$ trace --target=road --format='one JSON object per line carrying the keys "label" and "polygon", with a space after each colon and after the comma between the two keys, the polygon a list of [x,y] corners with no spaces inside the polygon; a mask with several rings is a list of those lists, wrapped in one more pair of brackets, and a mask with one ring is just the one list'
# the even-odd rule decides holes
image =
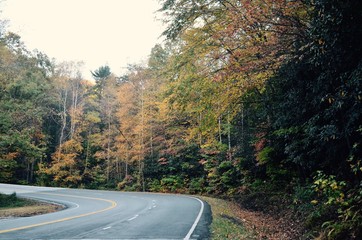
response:
{"label": "road", "polygon": [[66,239],[189,239],[207,239],[210,220],[210,211],[208,205],[196,198],[183,195],[178,195],[143,193],[133,193],[110,191],[38,187],[0,184],[0,192],[9,194],[15,191],[18,196],[59,203],[65,205],[66,209],[58,212],[29,217],[6,219],[0,219],[0,239],[24,239],[28,240],[33,239],[61,240]]}

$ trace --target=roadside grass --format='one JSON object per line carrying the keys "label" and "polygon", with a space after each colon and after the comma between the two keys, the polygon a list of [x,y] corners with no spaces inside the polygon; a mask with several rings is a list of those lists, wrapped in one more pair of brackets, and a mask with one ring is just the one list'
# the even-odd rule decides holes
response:
{"label": "roadside grass", "polygon": [[15,195],[17,194],[15,193],[9,195],[0,193],[0,209],[10,208],[19,207],[30,205],[34,202],[33,201],[25,199],[19,198]]}
{"label": "roadside grass", "polygon": [[15,193],[8,195],[0,193],[0,218],[20,217],[24,217],[53,212],[61,210],[64,206],[49,203],[41,202],[33,200],[21,198],[18,198]]}
{"label": "roadside grass", "polygon": [[238,216],[239,208],[237,205],[231,202],[224,200],[207,197],[199,197],[208,203],[211,207],[213,220],[210,226],[211,239],[231,239],[250,240],[257,239],[257,235],[253,230],[248,228],[244,223],[245,220],[242,219]]}

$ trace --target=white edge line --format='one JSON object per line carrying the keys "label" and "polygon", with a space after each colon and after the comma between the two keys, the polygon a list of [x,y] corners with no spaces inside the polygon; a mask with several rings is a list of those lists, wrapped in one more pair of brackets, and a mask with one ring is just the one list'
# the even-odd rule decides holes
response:
{"label": "white edge line", "polygon": [[193,197],[188,197],[196,200],[197,200],[201,203],[201,207],[198,215],[196,219],[188,233],[185,237],[184,240],[189,240],[197,225],[200,220],[201,217],[204,209],[204,205],[203,201],[200,200],[200,199]]}
{"label": "white edge line", "polygon": [[133,217],[127,220],[127,221],[131,221],[137,218],[139,215],[138,214]]}
{"label": "white edge line", "polygon": [[[49,203],[63,206],[65,208],[61,210],[63,211],[68,210],[72,210],[76,209],[80,207],[80,205],[74,202],[63,200],[59,201],[55,200],[52,200],[40,198],[36,196],[29,196],[22,194],[24,195],[19,194],[19,197],[23,198],[30,199],[41,202]],[[75,207],[71,207],[65,204],[75,205]],[[40,193],[38,192],[34,192],[34,194]],[[57,212],[52,212],[55,213],[60,211],[55,211]],[[36,216],[38,215],[33,215]],[[27,194],[26,192],[25,194]]]}

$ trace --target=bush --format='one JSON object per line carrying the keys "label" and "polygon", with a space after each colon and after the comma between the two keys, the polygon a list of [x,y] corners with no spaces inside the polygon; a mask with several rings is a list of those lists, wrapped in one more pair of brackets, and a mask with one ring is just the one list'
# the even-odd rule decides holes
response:
{"label": "bush", "polygon": [[361,186],[347,190],[347,186],[346,182],[337,180],[337,178],[333,175],[327,175],[319,171],[315,177],[312,188],[315,193],[314,199],[310,202],[314,205],[310,213],[305,222],[307,228],[313,233],[320,232],[318,238],[319,239],[362,239],[362,233],[362,186]]}
{"label": "bush", "polygon": [[120,190],[128,190],[131,185],[133,184],[134,180],[134,179],[131,175],[127,175],[123,180],[123,181],[118,183],[117,185],[117,189]]}
{"label": "bush", "polygon": [[19,198],[17,197],[15,192],[10,195],[2,194],[0,192],[0,208],[7,208],[14,207],[18,207],[26,205],[28,201],[24,199]]}
{"label": "bush", "polygon": [[205,181],[205,179],[201,178],[195,178],[191,180],[189,184],[189,193],[191,194],[202,193],[204,189]]}
{"label": "bush", "polygon": [[153,179],[148,185],[148,189],[153,192],[160,192],[162,188],[160,181],[157,179]]}
{"label": "bush", "polygon": [[161,179],[161,183],[162,191],[165,192],[182,192],[182,190],[184,187],[183,181],[182,181],[181,177],[177,176],[169,176]]}

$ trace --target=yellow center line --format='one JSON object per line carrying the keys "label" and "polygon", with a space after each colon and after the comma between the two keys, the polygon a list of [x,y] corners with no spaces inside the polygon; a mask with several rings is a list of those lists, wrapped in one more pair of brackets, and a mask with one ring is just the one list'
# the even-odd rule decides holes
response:
{"label": "yellow center line", "polygon": [[40,194],[50,195],[57,196],[61,196],[79,198],[95,200],[108,202],[112,205],[108,207],[100,210],[87,213],[70,217],[68,217],[51,221],[44,222],[25,226],[14,228],[2,230],[0,230],[0,234],[3,233],[11,232],[30,228],[47,225],[55,223],[62,222],[70,220],[87,216],[100,213],[114,208],[118,205],[117,204],[116,202],[111,200],[99,198],[87,197],[71,195],[62,194],[44,193],[37,193]]}

